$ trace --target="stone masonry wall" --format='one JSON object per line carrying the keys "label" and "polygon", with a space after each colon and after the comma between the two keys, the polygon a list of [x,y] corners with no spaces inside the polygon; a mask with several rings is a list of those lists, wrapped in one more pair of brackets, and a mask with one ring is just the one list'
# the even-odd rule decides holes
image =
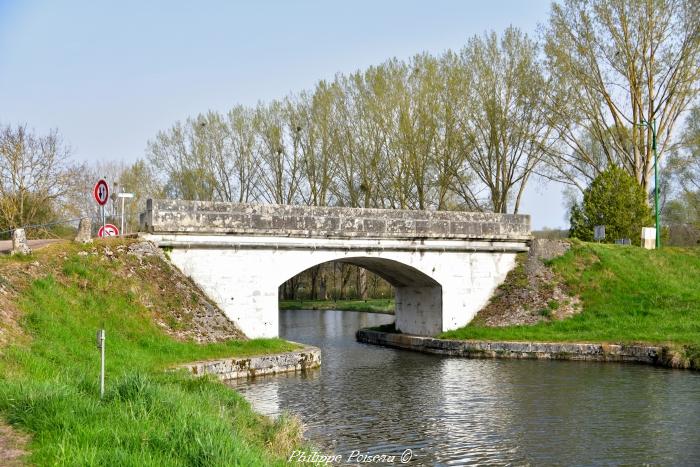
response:
{"label": "stone masonry wall", "polygon": [[671,366],[663,357],[664,351],[662,347],[656,346],[582,343],[495,342],[489,341],[441,339],[394,333],[389,333],[367,329],[361,329],[355,334],[359,342],[428,353],[473,358],[549,359],[618,362],[630,362],[664,366]]}
{"label": "stone masonry wall", "polygon": [[233,358],[227,358],[215,360],[201,361],[179,365],[175,368],[182,368],[196,375],[212,374],[223,380],[243,378],[253,378],[257,376],[278,374],[279,373],[302,371],[319,367],[321,363],[321,350],[310,345],[298,351],[267,355]]}
{"label": "stone masonry wall", "polygon": [[526,215],[500,214],[472,212],[401,210],[283,205],[261,205],[215,202],[148,199],[146,211],[141,216],[141,230],[151,233],[175,233],[242,234],[313,237],[370,238],[422,238],[512,240],[528,240],[530,236],[530,217]]}

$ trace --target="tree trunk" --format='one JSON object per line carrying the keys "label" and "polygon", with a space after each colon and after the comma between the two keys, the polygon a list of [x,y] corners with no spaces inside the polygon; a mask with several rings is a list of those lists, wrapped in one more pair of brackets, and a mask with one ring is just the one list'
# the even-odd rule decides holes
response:
{"label": "tree trunk", "polygon": [[367,291],[367,270],[361,267],[358,267],[357,274],[357,290],[358,298],[366,300],[368,296]]}
{"label": "tree trunk", "polygon": [[310,297],[313,301],[318,298],[317,289],[318,279],[321,266],[319,265],[310,269],[310,280],[311,284]]}
{"label": "tree trunk", "polygon": [[320,276],[319,285],[319,298],[322,300],[328,300],[328,297],[326,285],[326,277],[325,272],[322,272]]}

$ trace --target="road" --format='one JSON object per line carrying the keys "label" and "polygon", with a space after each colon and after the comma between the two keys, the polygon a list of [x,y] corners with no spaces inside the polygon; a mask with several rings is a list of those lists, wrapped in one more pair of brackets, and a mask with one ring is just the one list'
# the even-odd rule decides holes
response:
{"label": "road", "polygon": [[[38,239],[34,240],[28,240],[28,244],[31,249],[34,250],[41,248],[50,244],[62,241],[64,241],[60,239]],[[0,242],[0,254],[5,254],[10,252],[12,248],[12,240],[5,240]]]}

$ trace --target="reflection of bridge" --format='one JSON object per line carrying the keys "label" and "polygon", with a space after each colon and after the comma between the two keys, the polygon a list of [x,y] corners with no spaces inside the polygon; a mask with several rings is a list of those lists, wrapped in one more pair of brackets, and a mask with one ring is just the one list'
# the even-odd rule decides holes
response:
{"label": "reflection of bridge", "polygon": [[195,281],[249,337],[273,337],[278,335],[278,288],[284,281],[309,268],[328,261],[341,261],[364,267],[389,281],[396,289],[396,326],[401,332],[420,335],[432,335],[466,325],[487,301],[494,290],[514,266],[516,253],[527,251],[530,234],[529,216],[463,212],[390,210],[354,208],[259,205],[171,200],[148,200],[146,212],[140,216],[145,237],[162,247],[172,248],[171,261]]}

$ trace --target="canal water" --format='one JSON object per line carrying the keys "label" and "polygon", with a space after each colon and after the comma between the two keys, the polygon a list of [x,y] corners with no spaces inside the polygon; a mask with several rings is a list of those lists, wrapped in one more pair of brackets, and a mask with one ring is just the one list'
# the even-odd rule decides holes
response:
{"label": "canal water", "polygon": [[354,450],[364,455],[384,454],[398,456],[410,449],[411,465],[700,465],[700,372],[660,369],[639,365],[546,361],[476,360],[435,356],[356,343],[354,335],[356,329],[393,322],[392,315],[334,311],[282,311],[280,332],[284,338],[321,347],[323,367],[305,374],[266,377],[231,384],[260,412],[274,417],[286,411],[299,415],[305,426],[305,435],[322,455],[340,454],[345,462]]}

